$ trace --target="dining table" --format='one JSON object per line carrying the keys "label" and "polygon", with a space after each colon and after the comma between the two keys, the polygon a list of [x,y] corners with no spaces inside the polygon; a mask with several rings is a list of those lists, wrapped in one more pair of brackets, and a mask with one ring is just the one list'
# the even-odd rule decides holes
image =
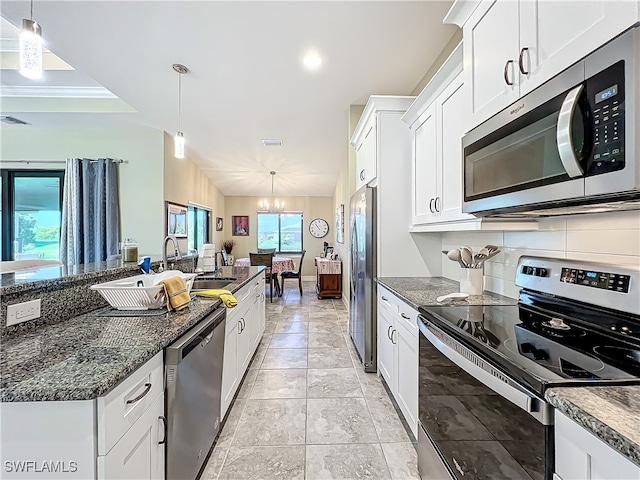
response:
{"label": "dining table", "polygon": [[[291,271],[295,270],[295,265],[292,258],[281,256],[274,256],[272,262],[272,274],[274,274],[274,284],[277,295],[281,297],[282,293],[278,279],[278,274],[285,271]],[[234,263],[234,267],[250,266],[250,257],[244,257],[242,258],[237,258]]]}

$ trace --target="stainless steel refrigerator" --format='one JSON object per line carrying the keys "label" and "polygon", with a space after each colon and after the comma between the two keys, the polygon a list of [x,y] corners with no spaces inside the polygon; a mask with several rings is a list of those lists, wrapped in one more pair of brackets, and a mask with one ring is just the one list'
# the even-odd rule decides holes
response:
{"label": "stainless steel refrigerator", "polygon": [[377,338],[376,292],[374,279],[377,271],[376,256],[376,189],[365,186],[356,192],[351,200],[350,235],[350,311],[349,332],[366,372],[375,372],[377,368],[377,358],[376,354]]}

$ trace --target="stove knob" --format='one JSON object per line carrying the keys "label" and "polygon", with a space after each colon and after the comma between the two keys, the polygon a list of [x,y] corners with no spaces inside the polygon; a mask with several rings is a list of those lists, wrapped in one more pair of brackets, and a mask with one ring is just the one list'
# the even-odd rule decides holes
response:
{"label": "stove knob", "polygon": [[536,349],[532,344],[528,343],[523,343],[521,346],[521,348],[522,352],[526,354],[529,353],[533,353],[537,350]]}
{"label": "stove knob", "polygon": [[534,359],[537,360],[548,360],[549,356],[548,353],[543,350],[539,349],[536,349],[534,353]]}
{"label": "stove knob", "polygon": [[538,268],[537,271],[536,275],[542,277],[546,277],[548,276],[548,272],[547,269],[543,268]]}

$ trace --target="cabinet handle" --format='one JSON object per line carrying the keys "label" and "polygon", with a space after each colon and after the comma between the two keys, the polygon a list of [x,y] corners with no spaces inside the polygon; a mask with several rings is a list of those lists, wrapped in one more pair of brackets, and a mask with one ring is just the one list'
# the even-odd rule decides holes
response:
{"label": "cabinet handle", "polygon": [[159,416],[158,419],[163,421],[163,428],[164,436],[162,440],[158,442],[159,445],[164,444],[166,443],[167,437],[167,424],[166,417],[164,416]]}
{"label": "cabinet handle", "polygon": [[509,81],[509,77],[508,73],[509,69],[509,65],[514,63],[513,60],[508,60],[505,64],[503,75],[505,81],[508,86],[513,86],[514,82],[513,81]]}
{"label": "cabinet handle", "polygon": [[433,206],[434,200],[435,199],[431,198],[429,204],[429,208],[431,213],[435,213],[434,210]]}
{"label": "cabinet handle", "polygon": [[388,328],[388,330],[387,334],[388,338],[392,341],[392,340],[391,336],[390,331],[392,328],[391,324]]}
{"label": "cabinet handle", "polygon": [[126,403],[127,405],[135,403],[139,401],[148,394],[151,389],[152,385],[151,383],[146,383],[145,385],[145,389],[141,394],[136,397],[132,399],[127,400]]}
{"label": "cabinet handle", "polygon": [[383,301],[388,301],[388,299],[386,297],[382,296],[381,297]]}
{"label": "cabinet handle", "polygon": [[440,213],[440,197],[436,197],[434,200],[434,208],[437,213]]}
{"label": "cabinet handle", "polygon": [[365,177],[365,169],[362,169],[360,173],[360,180],[364,181]]}
{"label": "cabinet handle", "polygon": [[411,319],[410,317],[405,314],[401,312],[401,314],[400,314],[402,318],[409,320]]}
{"label": "cabinet handle", "polygon": [[398,343],[393,340],[393,334],[398,332],[397,331],[395,328],[391,333],[391,340],[394,345],[395,345]]}
{"label": "cabinet handle", "polygon": [[529,47],[523,47],[520,52],[518,63],[519,65],[520,72],[525,75],[529,74],[529,71],[525,71],[524,62],[524,53],[529,51]]}

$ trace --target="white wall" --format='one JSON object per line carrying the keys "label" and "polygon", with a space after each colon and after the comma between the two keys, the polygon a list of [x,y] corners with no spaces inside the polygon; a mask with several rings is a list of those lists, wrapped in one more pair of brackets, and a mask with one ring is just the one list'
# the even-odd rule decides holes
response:
{"label": "white wall", "polygon": [[[514,298],[518,296],[519,288],[514,285],[517,262],[521,255],[533,255],[545,257],[566,258],[618,264],[640,265],[640,211],[633,211],[557,217],[539,220],[539,230],[524,232],[451,232],[443,234],[442,247],[446,250],[466,244],[475,250],[487,244],[494,244],[504,248],[501,253],[486,263],[485,270],[485,289]],[[443,276],[458,280],[460,272],[460,266],[442,256]]]}
{"label": "white wall", "polygon": [[121,129],[72,129],[38,128],[31,126],[2,126],[1,147],[2,168],[21,168],[64,169],[64,164],[33,164],[3,163],[9,160],[50,160],[63,161],[67,158],[119,158],[128,162],[119,165],[120,212],[121,218],[121,238],[132,237],[137,240],[140,254],[160,254],[163,229],[163,179],[164,173],[163,132],[156,129],[140,127]]}

